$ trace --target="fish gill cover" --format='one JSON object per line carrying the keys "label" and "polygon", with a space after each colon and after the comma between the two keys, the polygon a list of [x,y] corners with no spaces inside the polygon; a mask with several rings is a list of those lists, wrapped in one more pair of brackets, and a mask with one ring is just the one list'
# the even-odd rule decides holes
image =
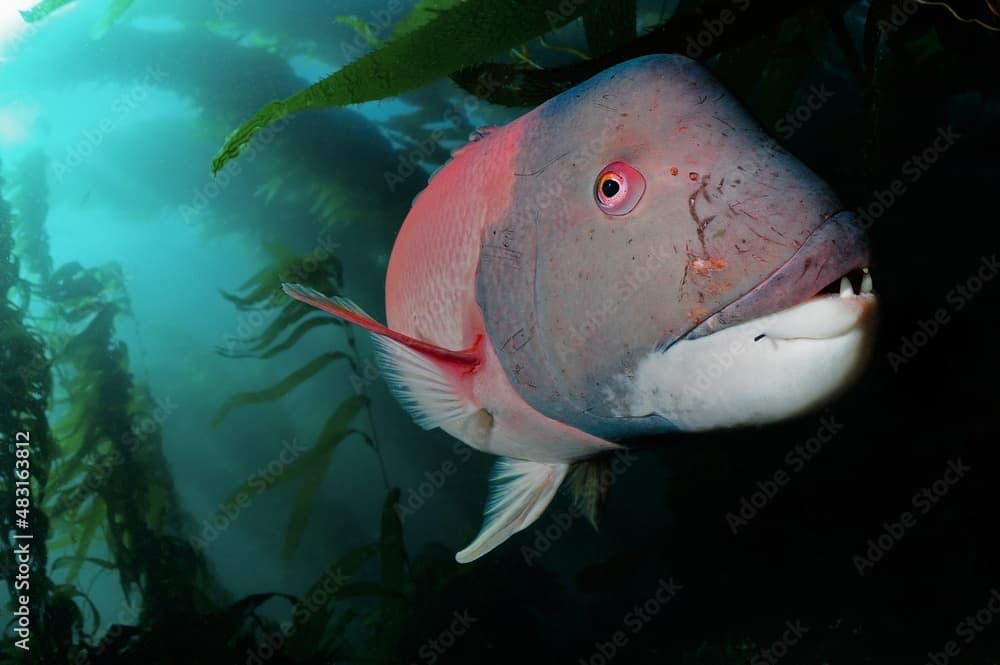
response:
{"label": "fish gill cover", "polygon": [[[404,11],[394,3],[313,4],[177,2],[171,9],[123,0],[45,0],[19,13],[33,28],[0,72],[0,88],[53,111],[30,127],[30,145],[0,144],[5,179],[0,185],[0,522],[10,621],[0,651],[11,662],[61,663],[826,662],[993,662],[1000,654],[1000,554],[994,496],[996,380],[995,209],[1000,11],[993,0],[756,2],[733,0],[650,2],[420,0]],[[468,451],[425,452],[440,442],[405,423],[389,400],[362,336],[281,293],[283,281],[378,303],[387,248],[424,180],[479,124],[503,121],[546,100],[626,59],[674,51],[706,62],[773,134],[811,159],[865,219],[881,261],[879,283],[889,305],[874,368],[856,394],[821,416],[750,433],[684,437],[629,467],[630,487],[616,478],[601,536],[577,527],[580,514],[567,503],[492,558],[460,567],[440,543],[474,535],[481,497],[470,480],[484,465]],[[116,90],[82,137],[58,133],[69,97],[99,96],[106,87]],[[17,501],[19,438],[30,432],[30,510]],[[198,232],[186,253],[156,254],[179,228]],[[283,427],[301,434],[287,463],[269,447]],[[235,264],[225,273],[199,274],[196,250]],[[212,307],[194,313],[171,294],[208,293]],[[391,98],[401,103],[394,113],[338,107]],[[28,570],[19,567],[17,533],[32,533]],[[75,36],[87,49],[67,47],[65,25],[85,11]],[[303,57],[333,70],[321,78],[301,73]],[[194,333],[229,315],[210,344]],[[127,246],[114,236],[140,228],[140,242]],[[222,252],[232,238],[252,259]],[[92,245],[118,248],[113,262]],[[141,114],[159,103],[173,114]],[[134,276],[146,264],[153,285]],[[227,455],[211,467],[209,449]]]}

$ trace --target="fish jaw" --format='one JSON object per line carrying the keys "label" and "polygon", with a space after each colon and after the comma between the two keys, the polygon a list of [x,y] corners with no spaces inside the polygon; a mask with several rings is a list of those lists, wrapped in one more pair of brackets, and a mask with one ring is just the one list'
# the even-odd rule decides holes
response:
{"label": "fish jaw", "polygon": [[[613,68],[534,110],[525,120],[508,207],[484,229],[476,287],[488,334],[513,385],[536,411],[600,437],[615,441],[678,430],[671,420],[654,415],[627,419],[617,375],[633,377],[647,353],[675,344],[703,322],[755,289],[804,245],[812,233],[843,208],[829,184],[776,144],[725,88],[700,65],[683,57],[648,56]],[[607,215],[595,201],[595,179],[606,165],[623,163],[642,174],[643,194],[627,214]],[[799,303],[764,300],[772,312]]]}
{"label": "fish jaw", "polygon": [[840,279],[852,271],[859,271],[871,265],[871,256],[865,232],[856,214],[849,211],[842,211],[831,216],[814,230],[788,259],[766,278],[748,292],[700,323],[682,339],[695,339],[731,326],[783,310],[811,298],[827,285],[833,283],[839,287]]}
{"label": "fish jaw", "polygon": [[[848,296],[841,304],[839,295],[827,296],[790,308],[763,321],[749,321],[700,338],[680,341],[664,353],[653,353],[642,360],[632,381],[631,416],[660,415],[687,432],[772,423],[813,411],[840,395],[861,373],[871,352],[876,318],[876,298],[870,294]],[[758,331],[769,330],[769,323],[781,329],[785,337]]]}

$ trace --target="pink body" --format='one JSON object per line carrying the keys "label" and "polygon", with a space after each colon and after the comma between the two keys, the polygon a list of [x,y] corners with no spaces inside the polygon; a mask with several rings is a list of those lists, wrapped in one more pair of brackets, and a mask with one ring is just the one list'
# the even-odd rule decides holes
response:
{"label": "pink body", "polygon": [[[439,427],[472,447],[498,456],[484,526],[473,542],[455,556],[462,563],[478,558],[539,518],[570,470],[636,436],[760,424],[794,416],[827,401],[855,377],[868,354],[873,301],[864,232],[820,177],[775,144],[729,93],[701,65],[680,56],[655,55],[620,64],[458,150],[418,196],[396,239],[386,275],[386,327],[345,298],[326,296],[301,285],[283,285],[289,295],[368,330],[378,350],[380,365],[397,398],[422,428]],[[738,344],[743,351],[704,393],[690,386],[704,364]],[[594,486],[579,495],[591,514],[602,489]],[[856,294],[847,275],[855,271],[861,290]],[[821,293],[839,280],[839,293]]]}
{"label": "pink body", "polygon": [[469,349],[480,338],[476,351],[482,364],[472,370],[458,366],[449,369],[457,395],[473,409],[485,408],[493,417],[491,436],[480,442],[460,431],[448,432],[485,452],[537,461],[567,461],[619,446],[542,415],[530,407],[511,385],[487,337],[482,313],[476,299],[476,278],[482,235],[487,224],[504,213],[514,182],[514,164],[521,135],[530,115],[491,131],[488,139],[467,144],[433,177],[434,185],[418,195],[393,247],[386,278],[387,327],[447,349]]}

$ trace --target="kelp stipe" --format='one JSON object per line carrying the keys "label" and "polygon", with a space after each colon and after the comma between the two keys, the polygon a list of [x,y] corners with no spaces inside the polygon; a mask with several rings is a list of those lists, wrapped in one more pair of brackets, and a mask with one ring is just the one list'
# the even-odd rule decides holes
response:
{"label": "kelp stipe", "polygon": [[[277,313],[261,332],[246,339],[229,339],[225,347],[218,348],[220,354],[228,357],[269,359],[295,346],[306,332],[315,328],[341,323],[283,294],[281,284],[286,281],[297,280],[326,293],[341,293],[343,278],[340,259],[328,251],[318,256],[298,256],[273,243],[269,248],[275,260],[241,285],[235,293],[222,292],[223,297],[244,312]],[[374,418],[363,383],[358,383],[355,392],[333,408],[311,449],[293,462],[283,467],[267,486],[269,490],[296,480],[299,485],[286,529],[283,551],[284,558],[290,561],[298,547],[336,449],[347,437],[357,436],[372,448],[378,458],[383,482],[388,490],[389,482],[378,445]],[[234,395],[228,398],[213,419],[212,426],[217,426],[236,408],[275,400],[281,398],[331,364],[346,362],[355,377],[363,375],[362,361],[358,351],[354,332],[348,325],[345,329],[346,350],[325,352],[317,356],[273,386]],[[251,479],[231,492],[231,497],[254,492]],[[367,431],[351,426],[363,411],[367,419]],[[290,330],[280,342],[281,333]]]}
{"label": "kelp stipe", "polygon": [[[31,537],[31,625],[45,628],[30,645],[39,663],[73,662],[78,657],[132,647],[131,639],[143,629],[119,626],[123,617],[112,617],[112,628],[99,640],[95,632],[102,619],[80,586],[79,572],[85,565],[117,571],[126,600],[137,610],[130,620],[147,626],[182,615],[196,617],[217,607],[224,596],[209,572],[201,552],[183,538],[184,522],[163,457],[158,425],[147,417],[155,407],[147,389],[133,385],[125,346],[114,338],[115,318],[129,308],[120,269],[112,265],[88,270],[73,262],[52,270],[45,227],[44,155],[32,155],[20,180],[17,213],[0,197],[0,426],[5,459],[15,459],[15,433],[26,432],[30,435],[31,510],[19,528],[15,523],[15,465],[5,465],[0,474],[7,505],[0,522],[6,533],[29,530]],[[19,274],[20,262],[13,252],[15,228],[38,278],[32,283]],[[94,557],[92,548],[101,539],[110,551],[110,560]],[[6,538],[1,547],[6,561],[16,561]],[[12,567],[5,575],[13,597],[16,570]],[[5,641],[2,651],[17,652],[11,641]],[[52,413],[59,413],[57,426],[48,425]]]}
{"label": "kelp stipe", "polygon": [[[42,507],[48,494],[48,481],[58,450],[46,414],[53,389],[50,362],[43,339],[27,320],[24,283],[19,274],[19,262],[14,253],[14,231],[11,208],[3,198],[3,180],[0,178],[0,449],[5,462],[0,469],[0,487],[2,491],[0,528],[6,536],[0,543],[0,555],[5,563],[4,575],[12,601],[20,595],[16,588],[18,571],[14,551],[17,541],[7,538],[13,533],[30,533],[32,601],[28,606],[30,625],[51,625],[52,638],[35,644],[41,662],[68,662],[83,631],[83,614],[72,598],[77,594],[72,586],[58,585],[48,576],[48,539],[50,535],[49,519]],[[15,450],[20,431],[26,433],[30,446],[30,505],[26,518],[19,518],[16,512],[16,481]],[[0,652],[13,659],[22,655],[12,639],[4,639]],[[26,519],[26,525],[17,526],[15,519]]]}

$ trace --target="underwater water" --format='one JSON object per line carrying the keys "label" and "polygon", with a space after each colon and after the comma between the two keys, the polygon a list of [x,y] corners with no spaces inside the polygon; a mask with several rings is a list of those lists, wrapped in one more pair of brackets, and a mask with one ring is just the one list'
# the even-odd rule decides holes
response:
{"label": "underwater water", "polygon": [[[274,4],[239,0],[0,1],[0,516],[2,663],[768,663],[996,663],[1000,658],[1000,518],[997,513],[1000,295],[1000,160],[1000,8],[993,0],[870,1],[316,0]],[[393,395],[369,334],[285,296],[284,281],[348,297],[381,323],[386,321],[386,273],[402,222],[429,178],[483,127],[504,125],[612,66],[652,53],[677,53],[700,61],[776,142],[829,184],[869,236],[879,322],[864,372],[820,406],[777,422],[732,429],[622,437],[629,450],[614,463],[596,530],[568,491],[558,491],[537,520],[469,564],[454,559],[480,532],[496,456],[471,448],[441,429],[422,429]],[[580,283],[576,293],[595,298],[591,324],[639,330],[632,300],[599,311],[598,287]],[[680,378],[695,391],[715,392],[724,357]],[[571,368],[598,366],[604,348],[594,341],[576,346]],[[573,256],[568,240],[557,249],[584,267],[610,271],[612,253]],[[751,378],[763,392],[787,379],[788,367],[771,365]],[[560,142],[592,141],[593,127],[576,123]],[[676,134],[650,137],[673,158]],[[472,201],[473,212],[511,200]],[[660,181],[646,174],[647,205]],[[449,187],[434,202],[468,196]],[[677,203],[692,234],[686,196]],[[691,110],[692,127],[712,115]],[[837,370],[816,362],[815,377]]]}

